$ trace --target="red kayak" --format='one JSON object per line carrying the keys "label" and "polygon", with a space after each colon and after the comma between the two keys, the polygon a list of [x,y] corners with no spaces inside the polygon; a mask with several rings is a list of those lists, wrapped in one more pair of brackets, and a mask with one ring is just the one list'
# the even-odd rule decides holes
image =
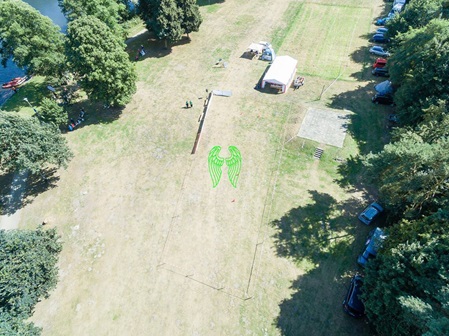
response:
{"label": "red kayak", "polygon": [[2,87],[3,89],[7,89],[19,86],[24,83],[27,79],[27,77],[25,76],[23,77],[17,77],[8,82],[3,84]]}

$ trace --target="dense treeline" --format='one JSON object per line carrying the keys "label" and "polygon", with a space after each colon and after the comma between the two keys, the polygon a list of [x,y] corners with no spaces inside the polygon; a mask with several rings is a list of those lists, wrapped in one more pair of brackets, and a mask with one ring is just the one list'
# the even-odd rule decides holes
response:
{"label": "dense treeline", "polygon": [[387,24],[392,41],[393,54],[388,62],[392,83],[397,89],[395,93],[396,110],[402,125],[393,131],[391,143],[387,144],[380,153],[371,153],[365,157],[366,177],[378,187],[381,199],[389,212],[390,235],[382,252],[367,267],[364,288],[367,314],[370,321],[380,335],[414,335],[437,336],[449,335],[449,112],[449,22],[447,18],[448,1],[439,0],[410,0],[401,14],[397,15]]}
{"label": "dense treeline", "polygon": [[57,262],[62,245],[55,229],[46,230],[39,229],[32,231],[21,231],[17,230],[9,231],[0,230],[0,335],[5,336],[24,335],[31,336],[40,335],[41,329],[26,320],[32,315],[34,308],[38,301],[49,296],[49,292],[56,287],[58,274]]}

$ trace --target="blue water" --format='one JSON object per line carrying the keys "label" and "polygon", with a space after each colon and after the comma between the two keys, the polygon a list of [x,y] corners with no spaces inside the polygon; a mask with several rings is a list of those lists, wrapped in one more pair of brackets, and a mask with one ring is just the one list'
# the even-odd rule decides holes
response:
{"label": "blue water", "polygon": [[[24,2],[28,3],[33,7],[40,11],[43,15],[47,16],[57,25],[65,32],[67,27],[67,21],[63,15],[58,4],[58,0],[25,0]],[[6,69],[0,65],[0,84],[7,82],[16,77],[20,77],[24,75],[25,71],[17,67],[12,60],[8,60]],[[4,90],[0,88],[0,107],[12,94],[12,90]]]}

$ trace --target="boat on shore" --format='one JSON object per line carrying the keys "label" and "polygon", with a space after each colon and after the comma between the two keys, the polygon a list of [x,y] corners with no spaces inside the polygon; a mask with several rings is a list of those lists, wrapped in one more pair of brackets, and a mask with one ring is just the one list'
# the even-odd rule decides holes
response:
{"label": "boat on shore", "polygon": [[2,88],[4,89],[8,89],[20,86],[21,85],[28,79],[28,76],[23,76],[25,77],[17,77],[11,80],[10,81],[3,84],[2,83]]}

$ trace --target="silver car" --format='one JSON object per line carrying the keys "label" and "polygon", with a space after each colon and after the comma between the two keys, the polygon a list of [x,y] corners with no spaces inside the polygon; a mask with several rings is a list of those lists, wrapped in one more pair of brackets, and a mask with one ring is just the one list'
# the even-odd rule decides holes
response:
{"label": "silver car", "polygon": [[374,46],[368,51],[372,54],[377,55],[382,57],[386,57],[390,56],[390,53],[382,47],[380,46]]}

